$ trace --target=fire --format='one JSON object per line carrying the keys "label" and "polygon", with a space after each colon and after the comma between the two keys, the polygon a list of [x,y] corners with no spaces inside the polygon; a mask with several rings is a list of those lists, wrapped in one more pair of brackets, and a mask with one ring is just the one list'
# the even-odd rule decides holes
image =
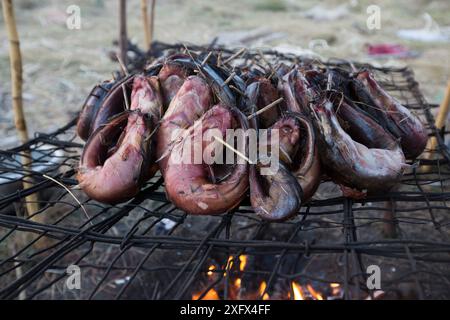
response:
{"label": "fire", "polygon": [[338,283],[331,283],[330,286],[332,290],[332,295],[335,296],[339,295],[340,291],[341,291],[340,284]]}
{"label": "fire", "polygon": [[[219,297],[217,292],[212,288],[200,299],[203,300],[219,300]],[[195,294],[192,296],[192,300],[199,300],[201,294]]]}
{"label": "fire", "polygon": [[243,255],[239,256],[239,258],[240,264],[239,269],[241,272],[244,271],[245,268],[247,263],[247,259],[248,259],[247,255]]}
{"label": "fire", "polygon": [[[227,262],[225,266],[226,271],[227,270],[231,269],[231,268],[233,264],[233,257],[231,256],[229,256]],[[226,272],[225,271],[224,276],[226,276]]]}
{"label": "fire", "polygon": [[261,295],[265,292],[267,285],[265,281],[262,281],[260,285],[259,290],[260,295]]}
{"label": "fire", "polygon": [[330,286],[332,288],[336,288],[340,287],[340,284],[338,283],[331,283]]}
{"label": "fire", "polygon": [[233,259],[235,258],[231,255],[230,255],[225,266],[225,269],[224,276],[226,276],[226,272],[232,268],[236,260],[239,261],[239,269],[242,273],[243,272],[247,264],[248,257],[246,256],[248,255],[241,255],[236,258],[238,259]]}
{"label": "fire", "polygon": [[306,286],[311,296],[316,300],[323,300],[323,296],[314,289],[311,285],[307,284],[307,286]]}
{"label": "fire", "polygon": [[262,281],[261,283],[258,292],[259,290],[259,296],[262,296],[262,300],[269,300],[270,298],[270,296],[265,291],[267,287],[267,285],[265,281]]}
{"label": "fire", "polygon": [[225,266],[225,271],[223,275],[224,275],[224,277],[226,276],[226,272],[231,269],[232,269],[235,259],[230,255],[228,258],[227,262]]}
{"label": "fire", "polygon": [[301,286],[295,282],[292,282],[291,284],[293,293],[294,295],[294,300],[305,300],[305,296],[303,290]]}
{"label": "fire", "polygon": [[207,275],[210,276],[212,276],[214,272],[213,271],[217,268],[213,265],[211,265],[208,269]]}
{"label": "fire", "polygon": [[[236,299],[256,299],[269,300],[275,297],[299,300],[323,300],[331,298],[335,298],[341,295],[342,289],[340,283],[330,283],[331,297],[326,296],[313,287],[311,283],[302,285],[300,283],[293,281],[290,283],[291,289],[284,293],[279,293],[275,292],[272,297],[266,292],[267,288],[267,283],[263,279],[260,283],[258,289],[248,293],[248,289],[243,283],[242,276],[248,264],[248,255],[242,255],[236,256],[230,255],[227,260],[224,269],[224,277],[228,276],[228,280],[217,287],[209,289],[202,297],[202,292],[196,293],[192,295],[192,300],[220,300],[224,290],[224,286],[228,286],[228,290],[227,299],[235,300]],[[207,277],[210,278],[218,271],[222,272],[222,268],[212,263],[208,268],[206,272]],[[244,285],[246,290],[241,291]]]}

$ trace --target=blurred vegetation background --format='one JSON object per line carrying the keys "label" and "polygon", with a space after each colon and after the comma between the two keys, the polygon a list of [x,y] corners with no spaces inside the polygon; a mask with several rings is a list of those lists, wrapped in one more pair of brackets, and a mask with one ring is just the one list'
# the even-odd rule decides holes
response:
{"label": "blurred vegetation background", "polygon": [[[373,1],[358,0],[344,1],[256,0],[233,0],[229,1],[209,0],[156,0],[155,39],[161,41],[206,44],[218,36],[220,42],[231,46],[272,47],[299,52],[312,50],[324,59],[335,57],[386,65],[401,66],[408,65],[412,67],[423,91],[430,102],[438,103],[442,100],[449,73],[450,58],[448,42],[425,42],[401,39],[396,33],[401,29],[421,29],[427,24],[423,14],[428,14],[442,31],[448,31],[450,24],[450,0],[432,1]],[[77,113],[93,85],[102,80],[108,78],[117,67],[109,58],[108,52],[114,49],[112,42],[118,38],[118,1],[90,0],[46,0],[42,1],[24,0],[14,0],[24,66],[24,105],[30,133],[51,131],[63,125]],[[0,134],[0,148],[11,147],[17,144],[11,110],[10,81],[8,46],[3,18],[0,18]],[[144,39],[139,0],[128,0],[128,32],[130,39],[140,47],[144,46]],[[376,59],[368,54],[367,46],[384,43],[404,45],[413,57]],[[68,5],[79,5],[81,12],[81,30],[69,30],[66,25]],[[366,23],[368,17],[367,8],[370,4],[380,7],[381,26],[380,30],[368,30]],[[327,45],[318,46],[313,44],[324,44],[324,39]]]}

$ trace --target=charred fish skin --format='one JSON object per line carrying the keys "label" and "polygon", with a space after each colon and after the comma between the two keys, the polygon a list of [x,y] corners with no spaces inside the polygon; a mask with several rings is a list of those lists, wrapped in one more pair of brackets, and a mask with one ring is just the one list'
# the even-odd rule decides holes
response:
{"label": "charred fish skin", "polygon": [[[255,77],[250,80],[251,82],[246,86],[245,96],[247,99],[246,105],[249,106],[245,109],[249,109],[249,107],[254,106],[253,110],[248,110],[252,113],[256,112],[276,101],[280,97],[276,88],[269,79],[262,77]],[[281,111],[279,106],[275,106],[263,112],[258,116],[261,128],[268,128],[273,125],[276,121],[280,117]]]}
{"label": "charred fish skin", "polygon": [[326,72],[326,81],[322,85],[323,90],[327,90],[329,97],[333,102],[340,121],[346,123],[350,130],[358,130],[362,132],[354,132],[356,136],[350,133],[353,138],[360,139],[365,139],[364,143],[370,143],[370,139],[374,137],[373,132],[370,132],[371,126],[368,127],[369,132],[363,132],[365,123],[366,125],[369,117],[377,123],[387,132],[394,132],[388,128],[392,125],[387,121],[387,115],[380,109],[375,106],[375,103],[370,95],[355,78],[346,71],[333,69]]}
{"label": "charred fish skin", "polygon": [[293,174],[297,179],[302,189],[302,202],[305,203],[311,199],[317,190],[321,182],[322,172],[322,168],[318,146],[316,130],[310,118],[300,114],[294,113],[290,113],[290,115],[296,118],[299,123],[301,132],[301,149],[292,155],[293,163],[291,166],[291,170]]}
{"label": "charred fish skin", "polygon": [[82,140],[87,141],[92,131],[91,127],[93,119],[96,115],[101,104],[105,97],[117,81],[113,80],[107,80],[99,84],[94,87],[91,91],[83,104],[82,109],[78,118],[77,125],[77,134]]}
{"label": "charred fish skin", "polygon": [[[119,73],[119,76],[112,80],[106,80],[92,89],[83,106],[77,122],[77,132],[81,139],[87,141],[90,135],[100,127],[106,124],[110,118],[124,111],[126,106],[125,98],[130,99],[132,84],[136,75],[134,74],[121,77]],[[155,64],[150,67],[144,74],[149,77],[157,75],[163,64]]]}
{"label": "charred fish skin", "polygon": [[279,86],[282,91],[288,115],[296,117],[302,129],[303,136],[301,140],[304,142],[303,150],[296,155],[293,155],[294,162],[291,166],[294,174],[296,176],[303,191],[303,202],[308,201],[314,194],[320,184],[322,172],[317,137],[316,130],[312,121],[313,117],[309,106],[316,98],[318,90],[311,81],[307,79],[307,75],[301,72],[298,68],[294,68],[282,78]]}
{"label": "charred fish skin", "polygon": [[281,79],[279,83],[279,88],[283,95],[287,109],[292,112],[308,115],[310,112],[308,105],[312,98],[311,87],[304,75],[297,69],[299,68],[295,68],[286,74]]}
{"label": "charred fish skin", "polygon": [[408,166],[405,162],[405,158],[400,146],[393,144],[381,145],[377,148],[370,148],[353,140],[342,128],[334,112],[333,104],[327,99],[323,99],[315,105],[314,110],[317,116],[320,133],[320,147],[323,165],[325,166],[329,175],[337,182],[349,187],[355,188],[361,190],[384,190],[396,184],[402,176],[404,171]]}
{"label": "charred fish skin", "polygon": [[377,83],[372,74],[368,71],[364,71],[358,74],[357,79],[360,80],[370,94],[376,104],[377,107],[384,111],[387,116],[389,124],[388,128],[395,127],[393,134],[400,139],[401,145],[406,157],[409,159],[414,159],[422,153],[426,146],[428,139],[428,135],[425,127],[421,120],[416,116],[407,108],[401,104],[398,100],[391,96]]}
{"label": "charred fish skin", "polygon": [[[265,220],[274,221],[280,221],[288,219],[298,213],[301,207],[302,190],[297,180],[285,164],[290,162],[290,155],[294,153],[294,149],[297,150],[300,130],[296,119],[287,117],[279,120],[279,113],[276,108],[270,116],[265,119],[259,116],[253,117],[250,122],[252,128],[258,131],[262,121],[262,127],[266,128],[271,124],[268,133],[267,141],[259,141],[258,148],[262,147],[262,143],[266,143],[265,149],[270,153],[275,148],[279,148],[278,170],[268,175],[261,175],[261,168],[269,169],[267,163],[265,166],[260,160],[250,165],[249,172],[250,200],[252,207],[257,215]],[[253,114],[269,103],[275,101],[278,97],[276,88],[267,79],[256,77],[251,78],[246,90],[246,102],[247,108],[251,114]],[[272,141],[272,130],[278,130],[279,141]]]}
{"label": "charred fish skin", "polygon": [[131,75],[122,79],[115,84],[104,98],[98,109],[98,110],[92,121],[91,132],[93,132],[103,125],[107,123],[110,118],[126,110],[126,105],[123,91],[125,90],[125,95],[127,99],[130,97],[135,75]]}
{"label": "charred fish skin", "polygon": [[[249,174],[250,188],[250,198],[251,204],[257,215],[266,220],[273,221],[282,221],[290,218],[299,212],[301,206],[303,193],[300,185],[288,166],[285,164],[292,163],[291,155],[295,153],[298,148],[298,141],[300,137],[300,127],[296,119],[292,117],[283,117],[272,126],[269,131],[266,149],[271,153],[275,148],[279,148],[278,171],[265,175],[260,174],[260,170],[268,166],[259,161],[256,165],[251,165]],[[272,130],[277,130],[279,141],[273,141],[271,137],[274,131]]]}
{"label": "charred fish skin", "polygon": [[351,81],[348,82],[348,86],[349,96],[352,100],[355,105],[368,114],[375,120],[395,137],[400,137],[401,133],[399,129],[395,123],[389,120],[388,115],[384,110],[384,109],[377,105],[376,101],[374,99],[363,82],[355,76],[352,76]]}
{"label": "charred fish skin", "polygon": [[336,115],[341,126],[355,141],[365,145],[370,148],[376,148],[383,144],[389,147],[392,147],[398,143],[390,133],[391,132],[385,130],[380,124],[354,104],[349,104],[346,99],[340,99],[339,95],[333,93],[328,95],[330,100],[333,104]]}
{"label": "charred fish skin", "polygon": [[[257,166],[250,167],[249,175],[250,183],[250,199],[252,207],[257,215],[265,220],[274,221],[283,221],[292,217],[298,213],[301,207],[302,190],[297,180],[286,166],[280,162],[277,173],[265,176],[260,175],[259,170],[263,167],[259,162]],[[263,185],[266,185],[268,190],[263,190]],[[261,182],[262,178],[266,181]]]}
{"label": "charred fish skin", "polygon": [[[100,202],[114,204],[126,201],[136,195],[144,181],[149,178],[151,165],[152,141],[149,137],[162,111],[162,98],[159,92],[159,86],[156,78],[137,75],[134,79],[131,106],[131,110],[112,117],[106,124],[98,128],[90,137],[82,153],[77,177],[80,186],[89,197]],[[123,130],[125,133],[116,151],[112,154],[108,154],[108,150],[115,142]]]}

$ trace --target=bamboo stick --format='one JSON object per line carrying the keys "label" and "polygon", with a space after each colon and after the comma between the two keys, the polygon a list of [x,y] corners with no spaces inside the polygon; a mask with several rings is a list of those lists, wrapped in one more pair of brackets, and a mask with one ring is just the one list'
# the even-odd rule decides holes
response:
{"label": "bamboo stick", "polygon": [[148,0],[141,0],[141,6],[142,18],[144,33],[145,47],[148,51],[150,49],[151,43],[150,25],[148,12],[147,1]]}
{"label": "bamboo stick", "polygon": [[151,4],[150,21],[150,34],[149,49],[151,49],[151,45],[153,41],[154,37],[154,24],[155,18],[154,20],[155,14],[155,10],[156,0],[151,0]]}
{"label": "bamboo stick", "polygon": [[[442,102],[439,107],[438,113],[436,117],[435,124],[437,130],[441,130],[445,126],[450,106],[450,81],[449,79],[443,101]],[[436,137],[431,137],[428,142],[427,147],[428,152],[425,156],[426,159],[430,159],[437,146],[437,141]],[[431,171],[431,167],[432,166],[428,165],[423,167],[422,172],[426,173]]]}
{"label": "bamboo stick", "polygon": [[[12,0],[2,0],[2,5],[5,24],[7,29],[8,37],[10,43],[9,48],[11,74],[12,96],[12,102],[15,126],[19,136],[20,142],[25,143],[28,139],[28,135],[24,112],[23,113],[22,92],[22,61],[20,47],[20,42],[17,30]],[[29,216],[35,213],[39,210],[38,197],[36,193],[26,196],[26,207],[28,215]],[[25,172],[31,170],[31,163],[32,159],[30,150],[24,150],[21,160]],[[24,189],[30,188],[33,185],[31,181],[24,181],[23,184]]]}
{"label": "bamboo stick", "polygon": [[127,16],[126,7],[126,0],[119,0],[119,44],[120,56],[122,60],[122,61],[126,66],[127,62],[128,38],[127,37],[127,23],[126,14]]}

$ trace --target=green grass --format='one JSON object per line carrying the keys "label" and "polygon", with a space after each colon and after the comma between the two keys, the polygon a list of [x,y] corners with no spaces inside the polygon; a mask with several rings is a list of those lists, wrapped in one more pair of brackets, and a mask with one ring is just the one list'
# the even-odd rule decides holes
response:
{"label": "green grass", "polygon": [[257,3],[254,7],[255,10],[262,11],[268,11],[277,12],[286,11],[286,7],[285,3],[281,0],[263,0]]}

